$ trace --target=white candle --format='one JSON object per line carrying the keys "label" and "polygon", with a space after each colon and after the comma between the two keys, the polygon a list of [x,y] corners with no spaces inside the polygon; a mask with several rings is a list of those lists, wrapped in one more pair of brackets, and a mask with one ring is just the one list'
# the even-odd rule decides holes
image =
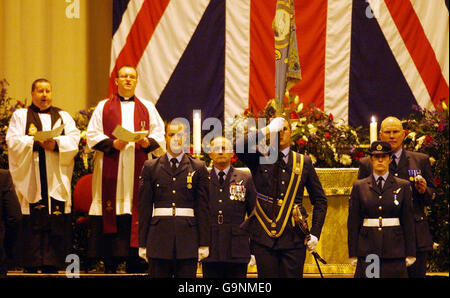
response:
{"label": "white candle", "polygon": [[193,153],[196,154],[200,154],[201,152],[201,110],[194,110],[193,113]]}
{"label": "white candle", "polygon": [[371,117],[370,130],[370,143],[371,143],[377,140],[377,124],[376,120],[374,116]]}

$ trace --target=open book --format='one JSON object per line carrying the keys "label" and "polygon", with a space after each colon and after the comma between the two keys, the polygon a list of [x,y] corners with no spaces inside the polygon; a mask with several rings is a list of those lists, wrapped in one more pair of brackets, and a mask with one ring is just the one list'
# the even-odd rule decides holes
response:
{"label": "open book", "polygon": [[37,131],[35,135],[34,136],[34,140],[37,141],[44,141],[48,139],[51,139],[55,137],[60,136],[64,128],[65,124],[62,124],[62,125],[49,131]]}
{"label": "open book", "polygon": [[137,142],[139,141],[148,135],[149,131],[148,130],[135,132],[132,132],[124,128],[120,125],[117,125],[113,131],[112,134],[117,138],[123,141],[128,142]]}

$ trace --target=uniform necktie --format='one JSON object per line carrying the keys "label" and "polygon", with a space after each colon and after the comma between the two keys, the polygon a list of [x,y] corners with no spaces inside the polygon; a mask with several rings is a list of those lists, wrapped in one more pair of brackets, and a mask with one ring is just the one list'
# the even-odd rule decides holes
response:
{"label": "uniform necktie", "polygon": [[177,167],[178,160],[175,158],[171,158],[170,163],[171,161],[172,165],[171,167],[173,171],[176,171]]}
{"label": "uniform necktie", "polygon": [[282,152],[281,151],[279,155],[280,160],[280,164],[283,168],[284,167],[288,164],[284,161],[286,160],[284,158],[287,156]]}
{"label": "uniform necktie", "polygon": [[392,172],[395,172],[397,169],[397,165],[396,160],[397,156],[396,155],[392,155],[392,160],[390,164],[390,167],[389,167]]}
{"label": "uniform necktie", "polygon": [[383,177],[379,176],[381,177],[378,177],[377,181],[378,181],[377,185],[379,190],[382,191],[383,187],[383,179],[384,181]]}
{"label": "uniform necktie", "polygon": [[223,185],[224,181],[224,179],[225,173],[222,171],[221,171],[218,173],[219,177],[219,181],[220,185]]}

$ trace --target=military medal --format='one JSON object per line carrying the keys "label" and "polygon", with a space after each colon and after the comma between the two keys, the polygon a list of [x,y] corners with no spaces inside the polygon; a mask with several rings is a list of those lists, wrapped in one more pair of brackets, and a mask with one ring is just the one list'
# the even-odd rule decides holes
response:
{"label": "military medal", "polygon": [[229,189],[230,195],[230,200],[246,201],[245,200],[245,196],[246,190],[244,186],[243,184],[242,186],[243,180],[241,180],[241,181],[237,183],[231,184]]}
{"label": "military medal", "polygon": [[421,175],[421,170],[408,170],[409,178],[410,181],[413,182],[414,182],[416,177]]}
{"label": "military medal", "polygon": [[401,188],[398,188],[397,190],[393,192],[394,196],[394,203],[397,207],[399,204],[399,203],[397,199],[398,198],[398,194],[401,190]]}
{"label": "military medal", "polygon": [[191,173],[189,172],[187,176],[187,187],[188,189],[192,189],[192,182],[193,184],[192,180],[193,182],[192,178],[195,172],[195,171]]}
{"label": "military medal", "polygon": [[233,184],[231,185],[230,186],[230,190],[229,188],[230,196],[230,200],[234,200],[235,198],[236,190],[236,186],[237,185]]}

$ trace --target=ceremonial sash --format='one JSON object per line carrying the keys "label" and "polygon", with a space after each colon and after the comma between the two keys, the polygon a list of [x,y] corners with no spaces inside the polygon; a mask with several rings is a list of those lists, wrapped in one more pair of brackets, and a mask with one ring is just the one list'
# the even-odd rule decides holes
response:
{"label": "ceremonial sash", "polygon": [[[35,135],[37,131],[42,131],[42,123],[38,113],[46,113],[50,115],[51,121],[51,129],[54,125],[60,118],[62,123],[62,119],[59,113],[60,109],[56,107],[51,107],[43,111],[33,104],[28,107],[27,112],[27,117],[25,129],[25,134],[30,135]],[[38,152],[39,168],[41,191],[42,204],[46,209],[48,214],[48,187],[46,165],[45,153],[45,149],[40,146],[35,144],[33,150]],[[62,135],[64,135],[64,131],[63,129]]]}
{"label": "ceremonial sash", "polygon": [[262,208],[259,202],[260,199],[269,202],[276,203],[273,198],[261,194],[257,194],[255,213],[256,216],[261,225],[269,237],[274,238],[280,237],[283,233],[291,213],[292,209],[301,179],[303,168],[304,156],[300,154],[300,163],[297,162],[297,154],[293,153],[293,168],[286,193],[281,203],[281,207],[275,220],[268,217]]}
{"label": "ceremonial sash", "polygon": [[[102,182],[102,209],[103,233],[117,233],[116,214],[116,198],[117,184],[118,166],[120,151],[116,151],[111,154],[104,154],[103,159]],[[139,186],[136,182],[139,176],[144,163],[148,156],[140,147],[138,144],[135,144],[135,152],[134,175],[132,207],[132,216],[130,246],[138,248],[138,190]],[[112,134],[113,131],[117,125],[122,124],[121,103],[120,98],[116,95],[105,103],[102,116],[104,134],[110,138],[115,139]],[[143,103],[135,96],[134,117],[134,131],[149,130],[149,112]]]}

